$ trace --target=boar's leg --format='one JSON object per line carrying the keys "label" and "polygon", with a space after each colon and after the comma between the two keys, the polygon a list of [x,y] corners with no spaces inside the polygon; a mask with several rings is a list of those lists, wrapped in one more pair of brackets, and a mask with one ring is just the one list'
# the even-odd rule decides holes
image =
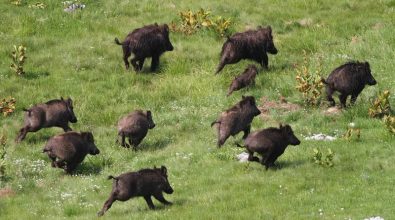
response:
{"label": "boar's leg", "polygon": [[148,205],[150,209],[155,209],[155,207],[153,203],[150,195],[146,196],[144,196],[145,201],[146,199],[147,205]]}
{"label": "boar's leg", "polygon": [[133,65],[135,71],[138,72],[142,70],[140,69],[142,69],[145,58],[136,54],[134,58],[131,60],[131,64]]}
{"label": "boar's leg", "polygon": [[154,55],[153,57],[152,55],[151,67],[151,71],[155,71],[157,68],[159,64],[159,55]]}
{"label": "boar's leg", "polygon": [[249,125],[243,130],[244,134],[242,138],[242,139],[246,139],[249,134],[251,129],[251,125]]}
{"label": "boar's leg", "polygon": [[125,138],[126,138],[125,134],[122,133],[121,136],[121,146],[124,147],[128,147],[125,142]]}
{"label": "boar's leg", "polygon": [[105,201],[107,202],[105,202],[101,211],[96,214],[99,216],[103,216],[106,211],[111,208],[112,205],[115,200],[116,202],[116,199],[113,193],[112,192],[108,200]]}
{"label": "boar's leg", "polygon": [[341,105],[341,107],[344,108],[346,107],[346,103],[347,97],[349,95],[345,94],[341,94],[340,93],[339,98]]}
{"label": "boar's leg", "polygon": [[79,163],[71,162],[67,162],[67,165],[63,166],[63,167],[67,174],[71,174],[76,168],[78,164]]}
{"label": "boar's leg", "polygon": [[64,160],[59,160],[55,162],[55,167],[61,168],[65,169],[66,165],[66,164]]}
{"label": "boar's leg", "polygon": [[162,203],[166,205],[172,205],[172,203],[166,200],[163,195],[162,192],[158,192],[160,193],[153,194],[154,198],[161,202]]}
{"label": "boar's leg", "polygon": [[138,145],[140,144],[143,138],[139,137],[137,137],[135,138],[129,139],[129,142],[131,146],[134,146],[134,150],[137,150]]}
{"label": "boar's leg", "polygon": [[145,59],[146,58],[142,58],[138,60],[139,70],[142,70]]}
{"label": "boar's leg", "polygon": [[33,127],[35,128],[28,126],[26,126],[21,129],[20,130],[19,134],[16,140],[17,143],[21,142],[26,136],[28,132],[35,132],[39,130],[41,128],[39,127]]}
{"label": "boar's leg", "polygon": [[354,105],[359,94],[352,94],[351,97],[351,104],[353,104]]}
{"label": "boar's leg", "polygon": [[72,131],[72,129],[67,125],[69,124],[66,124],[62,126],[62,127],[64,131],[65,132]]}
{"label": "boar's leg", "polygon": [[123,59],[125,64],[125,68],[128,69],[129,69],[129,64],[128,59],[131,55],[131,51],[128,45],[124,45],[122,46],[123,50]]}
{"label": "boar's leg", "polygon": [[258,61],[264,69],[268,69],[268,57],[266,53],[264,53],[261,58],[261,61],[260,62]]}
{"label": "boar's leg", "polygon": [[254,161],[259,162],[259,158],[252,155],[255,153],[247,149],[248,153],[249,153],[248,160],[249,161]]}
{"label": "boar's leg", "polygon": [[335,101],[332,96],[334,92],[334,90],[328,86],[326,86],[327,99],[330,104],[330,106],[335,106]]}

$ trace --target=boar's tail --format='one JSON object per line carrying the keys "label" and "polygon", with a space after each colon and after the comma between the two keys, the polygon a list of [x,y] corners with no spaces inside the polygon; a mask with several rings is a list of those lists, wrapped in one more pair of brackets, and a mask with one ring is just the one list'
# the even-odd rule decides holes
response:
{"label": "boar's tail", "polygon": [[215,121],[211,123],[211,128],[214,124],[218,124],[216,123],[220,124],[222,122],[218,121]]}
{"label": "boar's tail", "polygon": [[111,175],[109,177],[108,175],[108,180],[113,179],[118,180],[118,177],[115,177]]}
{"label": "boar's tail", "polygon": [[238,143],[236,143],[236,146],[240,148],[245,148],[245,146],[243,146]]}
{"label": "boar's tail", "polygon": [[22,110],[29,113],[28,114],[30,117],[31,113],[31,110],[29,109],[23,108]]}
{"label": "boar's tail", "polygon": [[115,43],[119,45],[124,45],[117,39],[119,38],[115,38]]}

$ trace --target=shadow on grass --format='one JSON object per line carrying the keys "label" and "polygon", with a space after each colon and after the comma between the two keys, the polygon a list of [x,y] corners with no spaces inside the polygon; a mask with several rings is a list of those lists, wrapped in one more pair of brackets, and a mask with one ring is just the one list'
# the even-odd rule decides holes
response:
{"label": "shadow on grass", "polygon": [[100,174],[101,170],[102,170],[102,166],[98,164],[91,162],[93,161],[86,160],[85,162],[79,165],[73,173],[73,175],[96,175]]}
{"label": "shadow on grass", "polygon": [[39,78],[44,77],[45,77],[49,76],[49,72],[26,72],[24,76],[22,76],[26,79],[30,80]]}
{"label": "shadow on grass", "polygon": [[[277,171],[275,170],[280,170],[289,168],[298,167],[304,164],[306,162],[302,160],[296,160],[291,161],[276,161],[273,166],[268,169],[272,170]],[[251,162],[255,162],[260,164],[260,162],[256,161],[249,161]]]}
{"label": "shadow on grass", "polygon": [[171,143],[171,139],[165,138],[167,139],[163,139],[157,140],[154,142],[152,142],[148,143],[143,141],[137,148],[137,151],[153,151],[165,148],[166,147]]}

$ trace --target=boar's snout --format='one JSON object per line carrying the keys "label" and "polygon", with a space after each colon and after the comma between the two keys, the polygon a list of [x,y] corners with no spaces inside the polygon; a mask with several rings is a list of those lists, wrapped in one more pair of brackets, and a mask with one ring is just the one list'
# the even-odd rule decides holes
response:
{"label": "boar's snout", "polygon": [[167,51],[173,51],[174,49],[173,45],[169,42],[169,43],[167,47]]}
{"label": "boar's snout", "polygon": [[278,52],[277,48],[275,47],[273,42],[272,40],[268,42],[267,48],[267,52],[271,53],[272,54],[277,54]]}
{"label": "boar's snout", "polygon": [[377,82],[372,76],[371,78],[368,82],[368,85],[376,85],[377,83]]}
{"label": "boar's snout", "polygon": [[93,148],[90,152],[91,155],[95,155],[100,154],[100,150],[99,149],[95,147],[96,148]]}
{"label": "boar's snout", "polygon": [[166,186],[163,191],[168,194],[172,194],[174,191],[172,187],[168,184],[166,184]]}
{"label": "boar's snout", "polygon": [[77,123],[78,120],[77,119],[75,115],[73,113],[70,120],[71,123]]}
{"label": "boar's snout", "polygon": [[258,116],[257,115],[261,114],[261,112],[255,105],[254,108],[254,112],[253,110],[254,116]]}
{"label": "boar's snout", "polygon": [[289,140],[291,145],[295,145],[295,146],[300,144],[301,143],[299,139],[294,135],[292,134],[293,135],[289,137]]}
{"label": "boar's snout", "polygon": [[151,123],[150,122],[149,129],[153,129],[156,125],[157,124]]}

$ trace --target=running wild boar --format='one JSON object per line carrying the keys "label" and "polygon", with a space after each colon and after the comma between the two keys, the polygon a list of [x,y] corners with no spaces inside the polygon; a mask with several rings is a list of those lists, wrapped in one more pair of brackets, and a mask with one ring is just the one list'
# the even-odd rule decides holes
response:
{"label": "running wild boar", "polygon": [[[149,129],[152,129],[156,126],[153,120],[151,111],[145,111],[137,110],[120,119],[117,126],[118,130],[118,135],[121,136],[122,140],[121,146],[126,147],[134,146],[134,149],[137,149],[137,147],[146,135]],[[125,142],[125,138],[128,136],[129,146]]]}
{"label": "running wild boar", "polygon": [[272,166],[279,156],[283,154],[288,145],[299,145],[300,141],[294,134],[292,128],[288,125],[283,126],[281,123],[279,128],[274,128],[272,127],[251,133],[244,141],[246,148],[249,154],[248,160],[253,161],[258,161],[256,157],[253,156],[254,152],[259,153],[262,157],[261,164],[264,165],[267,169]]}
{"label": "running wild boar", "polygon": [[167,24],[160,25],[154,24],[138,28],[129,33],[123,42],[121,42],[115,37],[115,43],[122,46],[123,50],[123,59],[127,70],[129,67],[129,63],[128,59],[133,52],[134,58],[130,61],[136,72],[141,71],[145,60],[148,57],[152,57],[151,66],[151,71],[155,71],[159,64],[159,59],[160,55],[167,51],[173,51],[173,46],[170,41],[169,36],[169,28]]}
{"label": "running wild boar", "polygon": [[43,153],[47,153],[48,156],[51,160],[51,166],[64,169],[68,174],[72,173],[75,169],[84,159],[87,154],[96,155],[100,153],[100,150],[95,145],[93,136],[91,132],[76,132],[70,131],[53,137],[49,139],[46,145],[43,150]]}
{"label": "running wild boar", "polygon": [[348,96],[351,95],[351,103],[354,104],[358,96],[366,85],[374,85],[377,83],[373,76],[372,77],[370,66],[368,62],[364,62],[353,61],[340,66],[331,72],[327,79],[322,79],[322,81],[326,86],[327,99],[330,103],[331,107],[335,105],[335,100],[331,97],[336,90],[340,93],[339,98],[342,108],[346,107],[346,101]]}
{"label": "running wild boar", "polygon": [[218,139],[217,146],[220,147],[224,144],[228,137],[232,135],[233,136],[237,135],[239,132],[243,131],[244,133],[243,139],[245,139],[248,135],[250,133],[251,125],[253,118],[261,113],[256,105],[255,98],[252,96],[242,96],[242,100],[231,108],[222,113],[216,121],[212,122],[211,126],[217,123],[217,127]]}
{"label": "running wild boar", "polygon": [[220,62],[217,68],[216,73],[217,74],[223,69],[225,65],[229,64],[233,64],[238,62],[242,59],[249,59],[253,60],[257,62],[264,68],[268,69],[268,58],[267,53],[276,54],[278,52],[273,42],[272,32],[271,25],[265,28],[259,26],[257,30],[251,30],[244,32],[235,34],[227,39],[222,48]]}
{"label": "running wild boar", "polygon": [[61,96],[61,99],[51,100],[43,104],[39,104],[32,107],[28,109],[22,109],[26,112],[25,114],[24,127],[20,129],[19,133],[16,139],[16,142],[21,142],[26,136],[27,132],[36,132],[42,128],[55,127],[61,127],[65,132],[73,130],[69,127],[68,122],[75,123],[78,121],[74,113],[73,108],[73,102],[71,98],[64,100]]}
{"label": "running wild boar", "polygon": [[114,179],[113,184],[112,191],[108,200],[104,204],[102,210],[98,212],[98,216],[102,216],[112,205],[116,201],[126,201],[134,197],[144,197],[150,209],[154,209],[155,207],[152,201],[151,196],[155,196],[153,197],[165,205],[169,205],[173,204],[165,199],[162,192],[169,194],[173,194],[173,190],[168,181],[166,166],[162,166],[160,169],[155,167],[152,169],[143,169],[136,172],[131,172],[125,173],[117,177],[109,176],[108,179]]}
{"label": "running wild boar", "polygon": [[258,72],[256,66],[254,65],[249,65],[242,74],[236,77],[235,78],[232,82],[228,90],[227,96],[229,96],[235,91],[239,90],[252,84],[255,84],[255,78]]}

